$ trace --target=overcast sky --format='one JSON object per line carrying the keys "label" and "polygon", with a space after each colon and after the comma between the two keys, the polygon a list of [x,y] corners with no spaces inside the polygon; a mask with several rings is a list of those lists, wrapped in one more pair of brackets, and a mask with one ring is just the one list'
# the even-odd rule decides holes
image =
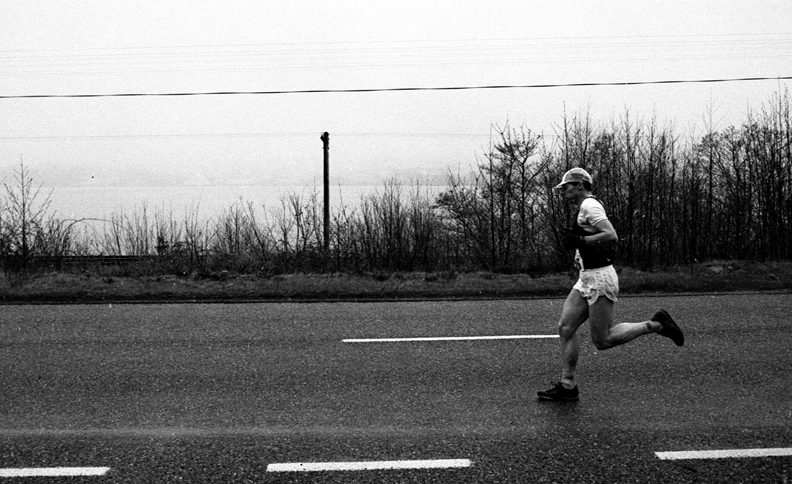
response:
{"label": "overcast sky", "polygon": [[[57,1],[5,0],[2,4],[3,27],[0,31],[0,96],[302,90],[552,84],[791,76],[792,72],[792,7],[788,1],[492,1],[488,2],[378,1],[289,2],[245,1]],[[788,82],[773,80],[735,83],[446,91],[34,99],[0,99],[0,156],[6,181],[21,157],[47,187],[151,186],[288,185],[321,182],[322,131],[330,131],[333,184],[374,184],[391,175],[430,176],[474,164],[488,143],[491,124],[520,126],[549,135],[564,113],[590,111],[596,120],[609,121],[629,110],[636,119],[654,116],[690,135],[702,128],[710,110],[718,126],[741,122],[749,108],[757,109]]]}

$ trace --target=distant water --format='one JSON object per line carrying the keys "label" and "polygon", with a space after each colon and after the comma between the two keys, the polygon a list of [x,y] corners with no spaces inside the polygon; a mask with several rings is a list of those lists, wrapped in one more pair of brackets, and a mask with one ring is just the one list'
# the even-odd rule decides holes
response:
{"label": "distant water", "polygon": [[[197,211],[200,218],[211,218],[239,202],[252,202],[258,214],[281,207],[281,199],[294,194],[301,196],[307,202],[315,190],[320,208],[323,198],[322,187],[284,186],[203,186],[193,187],[181,186],[177,187],[61,187],[52,189],[50,211],[56,211],[61,219],[81,219],[85,218],[106,219],[113,213],[141,213],[144,206],[151,218],[157,210],[173,215],[174,219],[183,220],[185,215]],[[330,186],[330,204],[333,211],[343,206],[352,207],[357,206],[362,196],[384,191],[384,186]],[[446,187],[430,186],[421,188],[422,194],[427,192],[434,196]],[[409,196],[411,187],[403,186],[404,195]],[[49,191],[43,188],[40,198]]]}

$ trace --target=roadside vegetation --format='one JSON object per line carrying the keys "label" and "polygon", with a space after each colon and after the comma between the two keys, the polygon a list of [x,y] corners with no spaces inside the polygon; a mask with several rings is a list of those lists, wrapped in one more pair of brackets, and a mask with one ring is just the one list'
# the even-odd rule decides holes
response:
{"label": "roadside vegetation", "polygon": [[[330,251],[324,251],[321,197],[318,191],[287,195],[278,206],[258,206],[240,200],[212,219],[200,218],[197,208],[180,218],[162,209],[113,212],[105,221],[63,220],[52,207],[46,191],[35,183],[21,160],[0,196],[0,268],[5,276],[2,293],[7,298],[29,298],[64,285],[76,293],[102,291],[126,280],[133,293],[168,291],[167,284],[203,298],[236,284],[233,297],[300,297],[306,295],[364,297],[472,294],[493,295],[554,294],[568,290],[569,255],[560,246],[559,228],[568,225],[574,215],[552,188],[568,168],[581,165],[595,177],[595,195],[603,202],[620,236],[618,251],[624,291],[687,291],[718,290],[713,281],[721,281],[724,290],[782,289],[791,287],[789,263],[792,259],[792,122],[789,93],[777,94],[757,110],[749,112],[741,125],[717,130],[708,125],[698,133],[680,134],[674,125],[635,118],[630,114],[602,123],[585,114],[561,119],[553,136],[541,136],[523,127],[495,126],[492,147],[478,158],[471,173],[448,173],[446,186],[438,193],[421,180],[386,179],[382,187],[332,213]],[[99,261],[86,256],[138,256],[134,259]]]}
{"label": "roadside vegetation", "polygon": [[[79,271],[40,272],[22,285],[0,279],[0,302],[93,302],[158,301],[181,302],[199,301],[376,300],[565,297],[574,283],[572,272],[554,273],[538,276],[484,272],[457,273],[452,271],[360,274],[342,273],[287,274],[265,277],[249,274],[222,273],[206,278],[169,275],[146,275],[140,266],[102,266]],[[792,287],[792,262],[715,261],[707,263],[646,272],[628,267],[619,267],[621,296],[676,293],[765,292],[788,292]]]}

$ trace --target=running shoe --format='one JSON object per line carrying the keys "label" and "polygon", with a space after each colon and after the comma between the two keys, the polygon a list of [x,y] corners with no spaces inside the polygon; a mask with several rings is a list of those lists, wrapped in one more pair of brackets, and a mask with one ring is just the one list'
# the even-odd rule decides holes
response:
{"label": "running shoe", "polygon": [[670,338],[677,346],[684,346],[684,336],[681,330],[668,313],[665,310],[661,309],[650,319],[661,323],[662,329],[657,334]]}
{"label": "running shoe", "polygon": [[540,400],[557,401],[577,401],[579,398],[579,393],[577,385],[571,389],[565,388],[559,380],[554,386],[547,390],[537,392],[537,395]]}

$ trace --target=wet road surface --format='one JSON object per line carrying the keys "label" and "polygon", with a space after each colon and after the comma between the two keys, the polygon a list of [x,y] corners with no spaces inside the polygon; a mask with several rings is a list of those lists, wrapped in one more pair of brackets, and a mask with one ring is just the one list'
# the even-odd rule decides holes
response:
{"label": "wet road surface", "polygon": [[[792,471],[792,457],[661,460],[655,452],[792,447],[792,392],[788,384],[792,368],[792,297],[775,295],[621,298],[617,311],[618,321],[645,321],[659,306],[668,309],[686,332],[686,345],[680,349],[667,339],[651,334],[624,346],[601,352],[594,349],[585,326],[579,370],[580,402],[560,404],[535,401],[535,393],[559,377],[557,338],[345,343],[345,339],[529,335],[553,335],[563,300],[372,303],[144,305],[3,306],[0,324],[0,469],[109,467],[103,475],[90,477],[1,477],[0,482],[780,482]],[[447,459],[467,461],[469,466],[448,468],[309,472],[267,472],[282,463],[429,461]]]}

